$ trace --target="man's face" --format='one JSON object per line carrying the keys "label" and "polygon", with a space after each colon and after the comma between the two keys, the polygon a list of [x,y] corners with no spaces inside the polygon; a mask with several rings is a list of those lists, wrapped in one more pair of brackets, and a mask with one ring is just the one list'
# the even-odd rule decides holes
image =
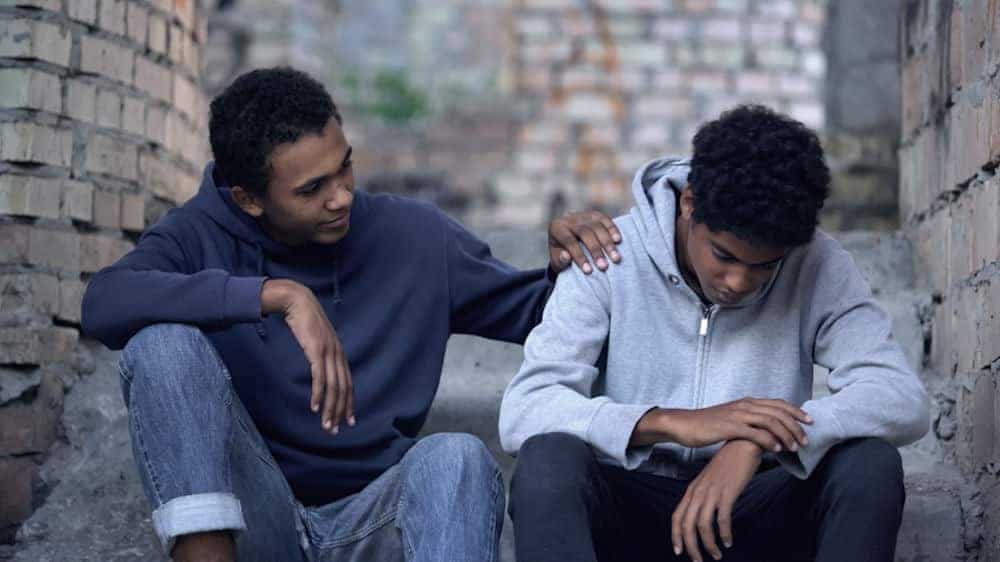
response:
{"label": "man's face", "polygon": [[706,299],[712,303],[727,306],[737,305],[754,297],[770,281],[786,252],[786,248],[755,244],[742,239],[729,232],[713,232],[705,224],[693,221],[693,200],[683,201],[690,196],[689,190],[681,198],[681,215],[678,219],[678,227],[686,229],[686,235],[676,237],[684,246],[685,255],[682,259],[696,278],[700,290]]}
{"label": "man's face", "polygon": [[690,263],[703,293],[708,300],[716,304],[727,306],[737,305],[753,297],[769,282],[785,253],[784,249],[751,244],[728,232],[712,232],[704,223],[692,223],[687,245]]}
{"label": "man's face", "polygon": [[263,197],[251,196],[252,201],[247,201],[245,196],[237,197],[237,201],[243,209],[258,219],[266,231],[278,241],[294,246],[309,242],[332,245],[344,238],[349,230],[354,190],[354,181],[351,157],[352,150],[336,120],[332,118],[320,135],[307,135],[292,143],[280,144],[271,153],[272,170],[270,183]]}

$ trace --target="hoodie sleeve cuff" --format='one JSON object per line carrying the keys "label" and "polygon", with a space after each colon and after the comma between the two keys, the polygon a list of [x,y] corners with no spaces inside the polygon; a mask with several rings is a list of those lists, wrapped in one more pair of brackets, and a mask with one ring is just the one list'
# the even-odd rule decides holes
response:
{"label": "hoodie sleeve cuff", "polygon": [[803,405],[802,409],[806,411],[814,420],[813,424],[803,426],[809,442],[808,446],[802,447],[796,452],[785,451],[777,454],[776,459],[787,471],[797,478],[804,480],[810,476],[829,450],[843,440],[843,432],[839,423],[833,415],[815,401],[810,401]]}
{"label": "hoodie sleeve cuff", "polygon": [[624,468],[628,470],[633,470],[649,459],[653,449],[652,446],[628,448],[635,427],[641,418],[656,406],[644,405],[620,404],[612,402],[604,402],[595,413],[588,429],[588,441],[597,449],[605,455],[614,459]]}
{"label": "hoodie sleeve cuff", "polygon": [[267,277],[230,277],[227,281],[224,292],[224,322],[230,323],[249,322],[257,322],[261,320],[261,296],[262,286]]}

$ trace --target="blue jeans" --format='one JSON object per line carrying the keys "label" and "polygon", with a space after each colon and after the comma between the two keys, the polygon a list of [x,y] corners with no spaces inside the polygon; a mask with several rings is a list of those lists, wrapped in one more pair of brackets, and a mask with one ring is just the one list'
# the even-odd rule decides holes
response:
{"label": "blue jeans", "polygon": [[306,507],[295,499],[287,482],[232,387],[228,371],[212,344],[197,328],[178,324],[158,324],[143,329],[127,343],[120,362],[124,398],[128,408],[132,448],[144,489],[153,509],[153,526],[168,553],[179,536],[198,532],[226,530],[233,532],[238,560],[334,562],[362,560],[451,561],[496,561],[505,505],[502,478],[494,459],[480,440],[468,434],[436,434],[418,441],[399,462],[358,493],[323,506]]}

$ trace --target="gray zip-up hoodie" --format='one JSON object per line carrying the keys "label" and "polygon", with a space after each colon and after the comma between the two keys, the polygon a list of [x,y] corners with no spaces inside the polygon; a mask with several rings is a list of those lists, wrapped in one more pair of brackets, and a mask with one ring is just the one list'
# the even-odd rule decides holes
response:
{"label": "gray zip-up hoodie", "polygon": [[[589,443],[604,462],[672,477],[693,477],[722,445],[691,449],[669,442],[650,447],[628,447],[637,421],[653,407],[698,409],[746,397],[779,398],[802,407],[815,421],[805,427],[810,445],[777,455],[779,462],[796,477],[807,478],[831,446],[850,438],[866,436],[883,438],[898,446],[919,439],[929,428],[929,412],[927,394],[891,334],[891,319],[875,299],[851,256],[831,237],[818,230],[811,242],[789,252],[768,284],[757,294],[735,307],[705,306],[682,278],[674,253],[676,193],[685,188],[689,161],[667,158],[654,161],[638,171],[632,184],[636,207],[615,221],[622,233],[621,264],[588,276],[571,267],[560,275],[540,323],[528,336],[523,365],[505,392],[499,422],[501,444],[512,454],[533,434],[567,432]],[[829,368],[830,396],[811,400],[813,363]]]}

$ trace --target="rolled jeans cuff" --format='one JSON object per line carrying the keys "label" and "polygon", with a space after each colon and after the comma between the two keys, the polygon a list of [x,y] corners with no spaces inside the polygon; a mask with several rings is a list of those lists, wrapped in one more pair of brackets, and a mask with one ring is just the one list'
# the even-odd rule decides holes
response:
{"label": "rolled jeans cuff", "polygon": [[246,525],[242,512],[240,501],[231,493],[204,493],[177,497],[163,504],[152,513],[154,529],[169,556],[178,536],[194,533],[225,530],[246,531]]}

